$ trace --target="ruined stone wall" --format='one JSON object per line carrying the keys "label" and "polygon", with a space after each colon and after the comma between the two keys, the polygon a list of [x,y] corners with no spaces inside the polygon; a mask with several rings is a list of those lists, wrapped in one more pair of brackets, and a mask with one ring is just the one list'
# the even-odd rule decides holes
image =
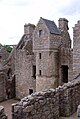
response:
{"label": "ruined stone wall", "polygon": [[77,107],[80,103],[80,82],[74,81],[76,82],[72,83],[64,84],[61,88],[60,86],[59,95],[59,105],[60,107],[59,108],[60,116],[63,116],[64,117],[72,115],[75,111],[76,113]]}
{"label": "ruined stone wall", "polygon": [[[19,119],[21,115],[22,117],[22,119],[50,119],[54,117],[56,119],[58,119],[59,115],[59,103],[58,105],[59,101],[59,94],[56,90],[52,89],[53,90],[50,90],[42,92],[37,92],[31,95],[31,97],[29,94],[29,96],[22,99],[21,102],[15,105],[13,105],[12,110],[13,108],[12,116],[13,114],[13,119]],[[22,107],[23,105],[23,109]]]}
{"label": "ruined stone wall", "polygon": [[0,55],[2,58],[2,60],[6,60],[9,56],[9,54],[5,48],[4,47],[0,49]]}
{"label": "ruined stone wall", "polygon": [[73,49],[70,49],[69,52],[69,63],[68,76],[68,81],[72,81],[73,79]]}
{"label": "ruined stone wall", "polygon": [[71,48],[67,48],[61,47],[59,50],[59,85],[63,84],[62,79],[62,74],[63,76],[61,69],[62,66],[68,66],[68,82],[72,80],[73,80],[73,50]]}
{"label": "ruined stone wall", "polygon": [[17,50],[16,55],[16,61],[15,68],[15,72],[16,78],[15,76],[16,80],[16,97],[21,99],[23,97],[27,95],[29,95],[29,89],[32,89],[34,93],[36,90],[36,81],[33,76],[33,65],[35,65],[35,58],[34,57],[36,56],[32,55],[27,55],[27,52],[24,50]]}
{"label": "ruined stone wall", "polygon": [[13,48],[13,49],[10,55],[9,56],[7,65],[11,68],[11,74],[14,75],[15,73],[15,56],[16,48]]}
{"label": "ruined stone wall", "polygon": [[4,107],[2,106],[0,106],[0,119],[8,119],[6,113],[5,115]]}
{"label": "ruined stone wall", "polygon": [[74,79],[78,74],[79,76],[80,70],[80,21],[78,21],[76,25],[75,23],[75,26],[73,28],[73,71]]}
{"label": "ruined stone wall", "polygon": [[74,113],[77,109],[77,107],[80,103],[80,82],[76,81],[73,83],[68,83],[63,85],[62,87],[60,86],[56,89],[51,89],[40,92],[32,93],[34,94],[30,95],[29,96],[22,99],[21,100],[21,101],[17,103],[12,106],[12,116],[13,118],[11,119],[20,119],[18,118],[25,119],[54,119],[52,118],[57,119],[61,116],[69,116]]}
{"label": "ruined stone wall", "polygon": [[63,76],[61,69],[62,71],[61,67],[64,66],[68,66],[68,81],[71,81],[73,78],[73,52],[71,48],[71,41],[70,36],[68,30],[69,30],[68,25],[68,20],[64,18],[60,18],[59,21],[59,29],[61,32],[61,43],[59,47],[59,84],[64,83],[60,80],[62,80],[62,74]]}
{"label": "ruined stone wall", "polygon": [[6,91],[5,86],[6,82],[5,75],[3,72],[0,72],[0,101],[4,101],[6,98]]}
{"label": "ruined stone wall", "polygon": [[0,70],[2,70],[3,66],[3,64],[1,60],[0,61]]}

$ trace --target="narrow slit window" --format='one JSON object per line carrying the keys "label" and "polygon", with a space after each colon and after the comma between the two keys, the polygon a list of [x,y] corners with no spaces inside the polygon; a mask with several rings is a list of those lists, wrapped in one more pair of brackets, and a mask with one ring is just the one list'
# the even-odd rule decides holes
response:
{"label": "narrow slit window", "polygon": [[41,59],[41,53],[39,53],[39,59]]}
{"label": "narrow slit window", "polygon": [[39,74],[41,77],[42,74],[41,70],[39,70]]}
{"label": "narrow slit window", "polygon": [[34,64],[33,69],[33,76],[36,80],[36,66]]}

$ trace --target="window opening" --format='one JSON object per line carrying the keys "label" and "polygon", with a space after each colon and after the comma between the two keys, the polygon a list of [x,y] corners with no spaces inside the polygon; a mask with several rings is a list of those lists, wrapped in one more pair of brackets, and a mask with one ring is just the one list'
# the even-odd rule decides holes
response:
{"label": "window opening", "polygon": [[33,76],[36,80],[36,67],[37,66],[33,65]]}
{"label": "window opening", "polygon": [[39,53],[39,59],[41,59],[41,53]]}
{"label": "window opening", "polygon": [[41,70],[39,70],[39,74],[41,77],[42,74]]}
{"label": "window opening", "polygon": [[39,30],[39,38],[42,34],[42,30]]}

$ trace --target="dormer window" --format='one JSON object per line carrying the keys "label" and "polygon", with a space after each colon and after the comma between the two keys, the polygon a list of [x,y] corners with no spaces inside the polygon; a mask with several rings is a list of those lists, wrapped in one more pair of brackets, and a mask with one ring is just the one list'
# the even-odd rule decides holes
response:
{"label": "dormer window", "polygon": [[42,30],[39,30],[39,38],[42,34]]}

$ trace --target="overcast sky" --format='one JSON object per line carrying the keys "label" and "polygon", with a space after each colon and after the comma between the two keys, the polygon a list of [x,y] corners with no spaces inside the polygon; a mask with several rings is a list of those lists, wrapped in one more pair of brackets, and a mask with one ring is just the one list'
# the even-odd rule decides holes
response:
{"label": "overcast sky", "polygon": [[51,20],[55,20],[54,21],[58,26],[58,19],[60,18],[64,18],[64,17],[68,19],[69,20],[69,24],[71,37],[72,39],[72,27],[76,24],[79,19],[80,21],[80,0],[0,0],[0,43],[4,45],[5,44],[17,44],[22,36],[24,32],[24,24],[27,23],[31,23],[36,25],[39,20],[40,16],[41,17]]}

